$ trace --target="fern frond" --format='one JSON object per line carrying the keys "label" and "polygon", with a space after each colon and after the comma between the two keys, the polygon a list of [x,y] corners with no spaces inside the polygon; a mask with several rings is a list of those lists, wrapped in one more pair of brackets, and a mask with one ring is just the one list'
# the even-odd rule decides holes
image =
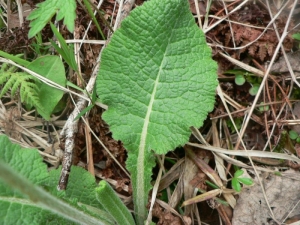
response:
{"label": "fern frond", "polygon": [[0,85],[4,84],[4,86],[1,91],[0,96],[0,98],[11,89],[11,95],[15,95],[15,94],[20,86],[20,91],[21,103],[25,102],[32,105],[37,108],[43,110],[43,106],[41,104],[39,100],[38,94],[39,90],[38,86],[35,82],[36,80],[37,79],[32,76],[26,73],[22,72],[16,72],[2,71],[3,66],[2,66],[0,74]]}
{"label": "fern frond", "polygon": [[[16,66],[12,66],[8,63],[4,63],[1,65],[0,74],[2,74],[4,72],[15,72],[18,68]],[[16,55],[17,57],[21,57],[23,55]]]}
{"label": "fern frond", "polygon": [[16,72],[17,68],[18,67],[12,66],[10,66],[7,71],[8,72]]}
{"label": "fern frond", "polygon": [[[11,66],[7,63],[5,63],[1,65],[0,72],[0,85],[3,85],[2,89],[0,93],[0,98],[4,96],[9,90],[10,89],[11,91],[11,95],[14,96],[20,87],[20,93],[21,101],[40,109],[43,110],[43,107],[40,102],[38,97],[39,89],[37,82],[38,80],[34,77],[24,72],[16,72],[17,68],[18,67],[12,66]],[[23,55],[16,55],[17,57],[21,57]]]}
{"label": "fern frond", "polygon": [[1,66],[0,77],[0,85],[1,85],[5,82],[10,78],[10,73],[4,73],[6,72],[2,71],[3,66],[4,68],[4,63],[2,67]]}
{"label": "fern frond", "polygon": [[1,74],[1,78],[3,76],[5,76],[6,79],[0,80],[4,82],[1,82],[0,85],[2,85],[6,80],[6,82],[0,94],[0,98],[3,97],[4,94],[8,92],[8,91],[13,85],[16,81],[17,76],[12,76],[10,72],[5,72]]}
{"label": "fern frond", "polygon": [[38,95],[38,93],[36,90],[36,85],[33,83],[29,82],[25,82],[25,83],[21,85],[20,90],[21,101],[24,102],[24,101],[36,107],[37,108],[43,109],[43,107],[40,103]]}
{"label": "fern frond", "polygon": [[1,67],[0,72],[1,73],[6,71],[9,65],[7,63],[3,63]]}
{"label": "fern frond", "polygon": [[20,85],[22,81],[22,79],[14,79],[15,81],[13,84],[11,88],[11,95],[14,96],[16,92],[18,89],[18,88]]}

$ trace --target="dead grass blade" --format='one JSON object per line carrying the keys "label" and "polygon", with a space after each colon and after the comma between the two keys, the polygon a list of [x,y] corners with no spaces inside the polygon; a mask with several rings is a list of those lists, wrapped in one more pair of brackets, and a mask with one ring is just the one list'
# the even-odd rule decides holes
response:
{"label": "dead grass blade", "polygon": [[196,156],[192,150],[187,146],[184,147],[187,155],[205,174],[219,187],[222,188],[223,186],[223,184],[217,173],[211,168],[208,165],[205,161]]}
{"label": "dead grass blade", "polygon": [[205,193],[192,198],[187,200],[182,203],[181,207],[188,206],[186,205],[194,204],[200,202],[205,201],[209,199],[213,198],[221,194],[222,192],[222,190],[220,189],[215,189],[208,192],[205,192]]}
{"label": "dead grass blade", "polygon": [[283,159],[287,160],[294,161],[300,164],[300,159],[298,158],[294,155],[288,155],[285,153],[280,153],[270,152],[255,150],[246,150],[248,151],[240,150],[229,150],[212,146],[207,146],[202,144],[192,143],[189,142],[186,144],[194,147],[198,147],[198,148],[207,150],[219,153],[223,153],[223,154],[239,156],[246,157],[257,157],[266,158]]}

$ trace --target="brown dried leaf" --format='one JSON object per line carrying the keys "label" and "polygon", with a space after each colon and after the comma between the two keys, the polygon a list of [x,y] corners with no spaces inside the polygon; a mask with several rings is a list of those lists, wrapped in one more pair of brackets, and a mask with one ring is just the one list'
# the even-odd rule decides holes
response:
{"label": "brown dried leaf", "polygon": [[255,56],[256,51],[258,47],[257,45],[251,45],[248,49],[249,54],[253,57]]}
{"label": "brown dried leaf", "polygon": [[224,186],[223,185],[223,184],[217,173],[203,160],[196,156],[190,148],[191,147],[186,146],[184,147],[189,158],[194,161],[195,164],[211,179],[214,183],[220,187]]}
{"label": "brown dried leaf", "polygon": [[[202,174],[200,173],[199,173],[198,169],[192,161],[187,157],[185,157],[185,165],[183,175],[183,179],[184,187],[183,185],[184,191],[183,189],[184,199],[185,200],[192,198],[194,195],[194,186],[191,185],[190,182],[197,174]],[[185,215],[190,215],[193,209],[193,207],[185,207]]]}
{"label": "brown dried leaf", "polygon": [[265,45],[266,44],[262,44],[261,46],[260,44],[258,51],[259,59],[262,61],[264,61],[265,57],[266,59],[267,53],[267,49]]}

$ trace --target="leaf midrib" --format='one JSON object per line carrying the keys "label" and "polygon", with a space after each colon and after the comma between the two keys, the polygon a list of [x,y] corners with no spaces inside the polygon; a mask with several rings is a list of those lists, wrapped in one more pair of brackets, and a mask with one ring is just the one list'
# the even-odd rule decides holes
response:
{"label": "leaf midrib", "polygon": [[[144,175],[145,167],[145,163],[144,165],[145,157],[145,151],[147,135],[148,132],[149,122],[152,110],[159,81],[162,69],[162,65],[163,65],[166,58],[166,54],[170,45],[170,41],[172,38],[175,25],[176,26],[178,19],[176,19],[167,43],[163,58],[162,58],[158,73],[157,72],[157,77],[155,81],[153,90],[151,96],[146,115],[144,122],[143,128],[142,130],[138,152],[137,163],[137,175],[136,186],[138,199],[148,199],[144,197],[145,193],[145,189],[144,191],[145,183]],[[135,202],[139,205],[135,208],[141,210],[143,210],[143,212],[138,212],[139,215],[145,215],[146,211],[146,209],[144,206],[143,200],[138,200]],[[175,17],[180,19],[180,16]],[[150,152],[151,148],[150,150],[149,148],[149,154]]]}

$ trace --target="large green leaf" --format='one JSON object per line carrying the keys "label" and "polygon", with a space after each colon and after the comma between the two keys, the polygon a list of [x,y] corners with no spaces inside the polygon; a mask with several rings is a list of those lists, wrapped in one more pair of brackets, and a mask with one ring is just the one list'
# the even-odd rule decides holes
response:
{"label": "large green leaf", "polygon": [[[91,206],[98,208],[102,208],[101,204],[97,201],[96,196],[96,190],[97,185],[94,177],[84,169],[80,167],[73,166],[71,172],[69,179],[68,186],[64,198],[69,199],[76,198],[78,202]],[[51,170],[49,173],[50,176],[48,181],[47,186],[52,187],[56,187],[59,180],[61,171],[61,166],[55,170]],[[58,191],[57,188],[54,188],[50,190],[52,194],[56,196],[60,196],[62,191]]]}
{"label": "large green leaf", "polygon": [[[30,69],[35,72],[62,86],[66,86],[66,82],[65,71],[64,66],[61,60],[58,56],[51,56],[49,55],[38,58],[28,65],[28,69]],[[44,119],[49,121],[52,113],[55,107],[63,96],[64,92],[48,85],[40,81],[39,88],[39,94],[38,92],[40,102],[44,109],[37,108],[37,110]]]}
{"label": "large green leaf", "polygon": [[159,154],[163,154],[187,142],[190,134],[189,126],[201,127],[207,115],[213,108],[217,83],[217,65],[211,58],[211,51],[206,43],[204,34],[197,26],[190,12],[187,0],[151,0],[131,12],[130,16],[122,22],[120,29],[115,32],[108,47],[103,51],[100,70],[97,80],[97,92],[102,102],[108,105],[108,110],[103,114],[103,118],[109,125],[115,139],[122,140],[126,149],[129,151],[127,165],[132,177],[135,203],[135,213],[141,217],[139,223],[144,219],[146,211],[145,206],[150,188],[151,172],[154,162],[151,151],[152,150]]}
{"label": "large green leaf", "polygon": [[[80,168],[72,167],[69,180],[70,184],[65,192],[58,192],[56,188],[59,177],[59,171],[52,171],[48,173],[47,168],[36,149],[25,149],[15,144],[12,144],[6,136],[0,134],[0,220],[0,224],[13,225],[20,224],[24,225],[55,224],[116,224],[111,216],[104,211],[99,209],[101,204],[96,200],[96,185],[94,177],[86,171]],[[46,192],[41,187],[47,189],[52,195]],[[64,202],[60,200],[55,197],[63,198]]]}

